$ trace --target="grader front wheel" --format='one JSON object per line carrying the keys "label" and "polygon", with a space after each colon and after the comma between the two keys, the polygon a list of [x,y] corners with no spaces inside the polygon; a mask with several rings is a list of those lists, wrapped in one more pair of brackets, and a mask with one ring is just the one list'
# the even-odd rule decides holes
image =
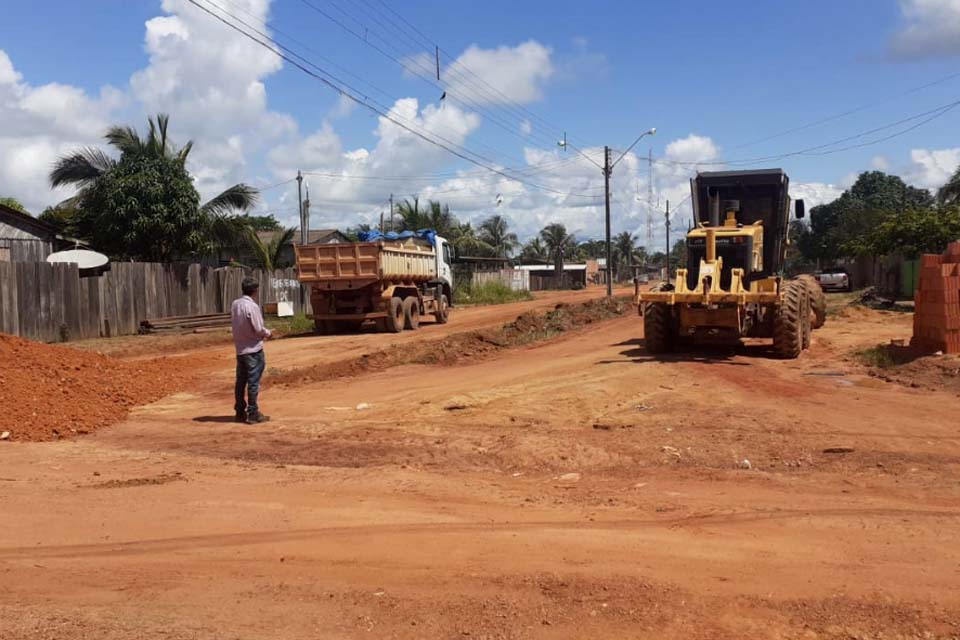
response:
{"label": "grader front wheel", "polygon": [[825,324],[826,316],[826,297],[821,286],[818,281],[814,276],[808,274],[804,274],[797,277],[798,280],[804,283],[808,291],[809,300],[812,314],[812,329],[818,329]]}
{"label": "grader front wheel", "polygon": [[649,353],[656,354],[667,353],[673,349],[675,342],[675,333],[671,307],[664,303],[648,303],[644,311],[644,337],[646,349]]}
{"label": "grader front wheel", "polygon": [[786,359],[793,359],[798,357],[805,346],[809,344],[810,320],[809,294],[803,282],[793,280],[785,283],[783,300],[781,305],[775,309],[773,324],[773,350],[778,357]]}

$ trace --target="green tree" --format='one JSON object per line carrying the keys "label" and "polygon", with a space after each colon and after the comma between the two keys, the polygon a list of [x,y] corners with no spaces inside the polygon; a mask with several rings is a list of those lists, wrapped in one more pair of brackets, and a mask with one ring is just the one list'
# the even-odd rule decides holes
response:
{"label": "green tree", "polygon": [[616,278],[621,281],[631,274],[631,267],[635,265],[642,265],[646,258],[646,253],[645,249],[636,245],[636,240],[633,234],[627,231],[623,231],[612,238],[614,266]]}
{"label": "green tree", "polygon": [[255,232],[249,231],[247,238],[248,246],[253,258],[247,266],[270,271],[277,269],[282,269],[290,266],[284,258],[284,249],[291,244],[297,230],[291,227],[275,231],[266,243]]}
{"label": "green tree", "polygon": [[509,257],[520,244],[516,233],[510,232],[507,220],[502,215],[494,215],[481,222],[479,229],[479,238],[488,245],[492,247],[496,256],[503,258]]}
{"label": "green tree", "polygon": [[521,253],[521,259],[526,260],[541,261],[545,261],[549,259],[549,253],[546,246],[540,237],[534,237],[523,246]]}
{"label": "green tree", "polygon": [[8,207],[27,214],[25,207],[16,199],[12,197],[0,197],[0,205]]}
{"label": "green tree", "polygon": [[960,204],[960,166],[958,166],[948,182],[939,189],[937,195],[937,199],[940,204],[945,205]]}
{"label": "green tree", "polygon": [[283,229],[281,224],[272,214],[262,215],[241,214],[241,215],[234,216],[239,224],[245,227],[248,227],[254,231],[258,232],[269,231],[279,231]]}
{"label": "green tree", "polygon": [[460,223],[446,236],[457,249],[461,255],[479,257],[491,257],[494,253],[494,249],[481,238],[477,231],[469,221],[465,223]]}
{"label": "green tree", "polygon": [[567,232],[565,225],[561,223],[552,223],[544,227],[540,232],[540,237],[546,247],[549,258],[554,262],[556,275],[558,279],[562,277],[564,260],[576,251],[577,246],[575,237]]}
{"label": "green tree", "polygon": [[448,205],[444,205],[437,201],[428,201],[425,207],[421,206],[418,198],[414,197],[412,201],[407,199],[397,205],[396,211],[400,216],[401,230],[417,231],[424,229],[434,229],[440,236],[449,237],[453,234],[459,223],[455,216],[451,212]]}
{"label": "green tree", "polygon": [[[670,274],[675,274],[675,270],[686,264],[687,260],[687,245],[685,239],[681,239],[675,241],[671,249],[669,260],[668,270]],[[668,277],[673,277],[672,275]]]}
{"label": "green tree", "polygon": [[899,254],[913,259],[923,253],[942,253],[950,242],[960,239],[960,202],[959,204],[935,208],[912,208],[890,216],[873,231],[869,241],[877,255],[890,255]]}
{"label": "green tree", "polygon": [[238,210],[247,211],[257,203],[259,195],[255,189],[243,184],[234,185],[202,205],[185,165],[193,145],[192,141],[176,148],[168,134],[169,117],[160,113],[156,118],[149,118],[149,134],[142,138],[132,126],[113,126],[105,133],[105,140],[121,154],[118,161],[97,148],[85,148],[59,159],[49,175],[52,187],[67,185],[77,186],[78,194],[61,205],[75,208],[72,225],[79,237],[90,242],[95,247],[117,258],[167,261],[238,246],[248,226],[231,214]]}
{"label": "green tree", "polygon": [[70,236],[76,236],[74,226],[74,220],[76,215],[76,211],[75,207],[68,203],[62,203],[55,206],[47,207],[38,217],[38,219],[56,228],[59,234]]}

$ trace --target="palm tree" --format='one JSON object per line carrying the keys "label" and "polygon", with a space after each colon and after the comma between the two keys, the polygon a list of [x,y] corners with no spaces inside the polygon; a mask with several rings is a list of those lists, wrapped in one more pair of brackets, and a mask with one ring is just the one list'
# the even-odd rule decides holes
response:
{"label": "palm tree", "polygon": [[480,238],[487,244],[492,246],[497,257],[507,258],[520,243],[516,234],[508,231],[509,224],[503,216],[499,215],[494,215],[480,223]]}
{"label": "palm tree", "polygon": [[645,255],[645,249],[636,247],[636,242],[634,236],[625,230],[613,238],[613,250],[618,279],[622,279],[623,272],[627,271],[633,265],[640,263]]}
{"label": "palm tree", "polygon": [[946,205],[960,203],[960,167],[958,167],[950,179],[938,191],[937,198],[940,203]]}
{"label": "palm tree", "polygon": [[290,265],[284,264],[283,255],[285,248],[292,243],[296,230],[293,227],[274,232],[270,239],[265,243],[258,234],[250,230],[246,237],[248,247],[252,254],[251,264],[245,266],[271,271]]}
{"label": "palm tree", "polygon": [[526,260],[534,260],[541,261],[549,259],[549,254],[547,249],[540,237],[535,237],[525,244],[521,253],[521,257]]}
{"label": "palm tree", "polygon": [[[259,192],[254,188],[241,183],[230,187],[201,206],[200,210],[206,221],[205,234],[211,247],[233,248],[239,245],[246,228],[231,219],[234,211],[249,211],[259,202]],[[168,135],[169,116],[162,113],[148,119],[149,131],[146,137],[141,137],[134,127],[116,125],[109,128],[104,136],[108,144],[118,150],[122,156],[137,156],[143,154],[175,160],[184,166],[193,147],[192,140],[177,149]],[[72,206],[81,205],[85,195],[97,184],[98,180],[117,165],[117,161],[102,150],[91,147],[86,147],[72,154],[64,156],[56,161],[49,177],[52,187],[75,186],[79,193],[63,203]]]}
{"label": "palm tree", "polygon": [[552,223],[544,227],[540,232],[540,236],[546,246],[549,257],[554,261],[556,276],[559,280],[563,274],[563,264],[565,256],[570,255],[576,248],[576,242],[575,238],[572,234],[568,234],[565,225],[558,223]]}
{"label": "palm tree", "polygon": [[494,249],[478,235],[476,230],[470,222],[458,224],[450,233],[451,242],[458,250],[462,255],[481,256],[486,256],[492,254]]}

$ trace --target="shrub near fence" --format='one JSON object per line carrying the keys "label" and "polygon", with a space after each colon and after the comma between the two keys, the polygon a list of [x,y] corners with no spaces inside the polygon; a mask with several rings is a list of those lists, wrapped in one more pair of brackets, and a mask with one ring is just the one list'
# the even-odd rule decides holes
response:
{"label": "shrub near fence", "polygon": [[260,281],[261,303],[284,301],[292,303],[295,312],[309,312],[309,294],[302,294],[295,269],[249,272],[237,267],[213,268],[195,264],[113,263],[110,270],[98,277],[81,277],[76,265],[36,263],[0,263],[0,332],[48,342],[136,334],[141,320],[175,316],[227,313],[233,300],[241,295],[240,284],[245,275],[251,275]]}

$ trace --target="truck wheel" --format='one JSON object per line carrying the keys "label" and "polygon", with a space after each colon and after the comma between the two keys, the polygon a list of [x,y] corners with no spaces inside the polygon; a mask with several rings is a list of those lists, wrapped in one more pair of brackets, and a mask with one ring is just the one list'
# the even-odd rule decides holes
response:
{"label": "truck wheel", "polygon": [[773,350],[778,357],[785,359],[797,358],[804,347],[805,333],[805,327],[809,326],[809,304],[807,290],[802,282],[795,280],[785,282],[782,303],[774,310],[773,327]]}
{"label": "truck wheel", "polygon": [[398,297],[392,297],[389,302],[388,311],[385,326],[387,332],[398,333],[403,330],[405,322],[403,303],[402,299]]}
{"label": "truck wheel", "polygon": [[822,288],[817,280],[813,275],[805,274],[797,277],[798,280],[804,283],[807,288],[812,317],[812,329],[818,329],[825,324],[826,316],[826,298]]}
{"label": "truck wheel", "polygon": [[446,295],[440,295],[440,296],[437,302],[437,309],[434,313],[434,319],[439,324],[444,324],[448,322],[449,308],[449,303]]}
{"label": "truck wheel", "polygon": [[333,333],[332,326],[330,322],[325,320],[315,320],[315,333],[319,335],[328,335]]}
{"label": "truck wheel", "polygon": [[647,352],[654,354],[666,353],[673,349],[676,338],[675,334],[671,306],[664,303],[655,302],[647,304],[644,313],[644,339]]}
{"label": "truck wheel", "polygon": [[402,311],[404,318],[404,327],[409,330],[416,330],[419,326],[420,315],[419,302],[417,296],[409,296],[403,300],[402,307]]}

